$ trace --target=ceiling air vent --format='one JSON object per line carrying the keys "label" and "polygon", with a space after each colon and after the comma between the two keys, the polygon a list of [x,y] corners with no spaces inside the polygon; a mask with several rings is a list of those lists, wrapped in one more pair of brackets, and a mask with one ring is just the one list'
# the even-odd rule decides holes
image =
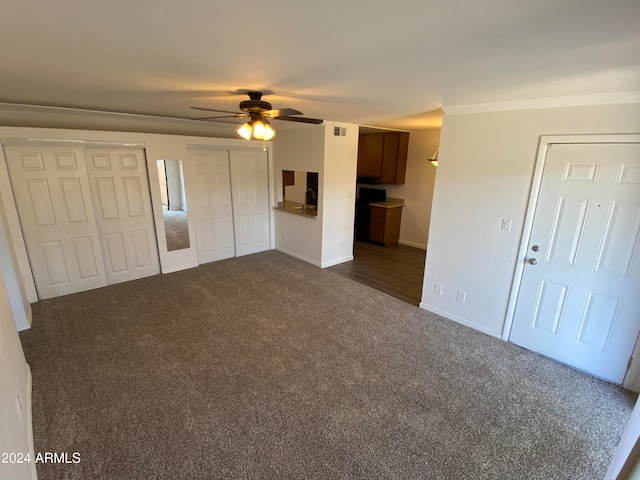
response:
{"label": "ceiling air vent", "polygon": [[346,136],[346,127],[342,127],[336,126],[334,128],[334,136]]}

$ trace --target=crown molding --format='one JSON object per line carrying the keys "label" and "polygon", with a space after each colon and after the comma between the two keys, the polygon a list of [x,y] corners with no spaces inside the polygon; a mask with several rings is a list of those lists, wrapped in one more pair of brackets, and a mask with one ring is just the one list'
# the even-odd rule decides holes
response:
{"label": "crown molding", "polygon": [[455,106],[443,106],[442,108],[446,115],[452,115],[521,110],[594,105],[631,104],[640,103],[640,91],[632,91],[628,92],[621,92],[600,94],[558,97],[554,97],[526,100]]}
{"label": "crown molding", "polygon": [[[22,111],[36,113],[79,115],[89,115],[97,117],[101,117],[127,119],[150,120],[157,121],[195,123],[202,124],[202,121],[181,117],[155,115],[92,109],[34,104],[27,104],[4,102],[0,102],[0,111],[5,110]],[[238,126],[223,122],[207,121],[217,125],[226,125],[232,128]]]}

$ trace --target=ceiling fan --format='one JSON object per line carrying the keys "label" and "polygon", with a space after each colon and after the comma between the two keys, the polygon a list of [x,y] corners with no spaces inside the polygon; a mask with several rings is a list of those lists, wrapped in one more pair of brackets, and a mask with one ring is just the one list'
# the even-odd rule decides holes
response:
{"label": "ceiling fan", "polygon": [[269,102],[262,100],[263,93],[258,91],[248,91],[249,100],[241,101],[239,105],[241,112],[235,112],[224,110],[192,106],[191,108],[198,110],[225,113],[232,115],[214,116],[197,118],[196,120],[206,120],[220,118],[249,118],[250,120],[238,129],[238,133],[244,138],[248,140],[252,138],[260,140],[271,140],[276,132],[271,128],[269,120],[280,120],[314,124],[322,124],[324,120],[297,116],[303,113],[291,108],[278,109],[274,110]]}

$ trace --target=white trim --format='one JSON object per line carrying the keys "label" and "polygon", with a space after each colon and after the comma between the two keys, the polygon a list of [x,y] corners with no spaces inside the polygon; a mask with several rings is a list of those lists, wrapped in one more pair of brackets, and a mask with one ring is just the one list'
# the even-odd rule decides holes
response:
{"label": "white trim", "polygon": [[280,247],[276,247],[275,250],[279,251],[288,255],[306,262],[318,267],[322,268],[321,264],[320,263],[313,260],[307,258],[303,256],[286,250]]}
{"label": "white trim", "polygon": [[32,311],[30,307],[25,313],[26,313],[26,318],[18,321],[16,323],[17,331],[19,332],[27,330],[31,328],[32,322]]}
{"label": "white trim", "polygon": [[630,390],[636,393],[640,393],[640,334],[636,341],[634,348],[632,352],[632,360],[630,365],[624,377],[622,385],[624,389]]}
{"label": "white trim", "polygon": [[353,254],[349,256],[345,257],[328,262],[324,263],[325,262],[321,263],[321,268],[326,268],[346,262],[351,261],[355,258],[354,257]]}
{"label": "white trim", "polygon": [[528,245],[532,229],[534,216],[537,205],[539,192],[546,158],[550,143],[547,137],[541,137],[536,160],[534,172],[530,188],[529,199],[522,232],[511,289],[508,302],[504,325],[501,337],[504,341],[508,341],[513,323],[515,313],[515,309],[523,275]]}
{"label": "white trim", "polygon": [[630,477],[620,475],[623,469],[628,473],[631,471],[631,467],[638,461],[638,453],[635,448],[637,444],[640,433],[640,402],[637,402],[632,412],[621,439],[616,449],[608,470],[603,480],[617,480],[623,478],[637,478],[637,474]]}
{"label": "white trim", "polygon": [[50,138],[24,138],[4,137],[0,139],[3,146],[31,146],[35,145],[40,146],[54,146],[109,147],[136,148],[145,148],[145,144],[138,142],[107,141],[87,140],[64,139]]}
{"label": "white trim", "polygon": [[[163,121],[197,123],[202,125],[203,120],[198,120],[180,117],[140,114],[89,109],[69,107],[63,107],[44,105],[35,105],[5,102],[0,102],[0,109],[5,108],[9,108],[20,109],[28,111],[33,111],[37,113],[58,113],[87,114],[95,116],[117,117],[121,118],[125,117],[143,119],[159,120]],[[213,123],[217,125],[224,125],[229,126],[229,129],[237,129],[237,125],[218,121],[208,120],[207,123]]]}
{"label": "white trim", "polygon": [[450,313],[429,305],[423,302],[420,302],[419,307],[422,309],[430,312],[455,322],[479,331],[488,335],[496,338],[500,338],[500,333],[488,329],[484,326],[467,320]]}
{"label": "white trim", "polygon": [[[162,270],[160,274],[167,274],[176,272],[192,268],[198,267],[200,265],[197,263],[190,263],[188,264],[184,264],[176,266],[172,266]],[[202,264],[205,265],[207,264]]]}
{"label": "white trim", "polygon": [[427,245],[425,244],[414,242],[409,241],[401,239],[400,238],[399,243],[399,244],[413,247],[425,250],[427,249]]}
{"label": "white trim", "polygon": [[640,103],[640,91],[632,91],[628,92],[620,92],[600,94],[556,97],[490,103],[441,107],[447,115],[469,114],[478,113],[549,108],[580,106],[604,105],[621,104],[629,104]]}

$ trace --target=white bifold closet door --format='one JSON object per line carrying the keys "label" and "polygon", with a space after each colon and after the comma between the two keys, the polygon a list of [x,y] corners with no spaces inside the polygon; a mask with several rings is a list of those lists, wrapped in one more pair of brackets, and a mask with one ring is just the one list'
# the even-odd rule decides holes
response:
{"label": "white bifold closet door", "polygon": [[145,154],[143,149],[86,148],[87,166],[108,283],[113,284],[136,279],[160,273],[156,238],[151,206]]}
{"label": "white bifold closet door", "polygon": [[196,223],[196,240],[198,259],[199,264],[235,257],[232,202],[229,167],[229,150],[189,149],[188,155],[189,161],[194,167],[196,183],[195,205],[191,206],[189,212],[194,216]]}
{"label": "white bifold closet door", "polygon": [[59,146],[6,146],[5,150],[20,221],[39,298],[46,299],[160,273],[155,232],[152,215],[144,151],[140,149],[90,148]]}
{"label": "white bifold closet door", "polygon": [[23,233],[39,298],[45,299],[100,287],[107,284],[103,260],[82,148],[70,147],[44,147],[6,146],[5,151]]}
{"label": "white bifold closet door", "polygon": [[267,153],[263,151],[230,150],[230,167],[232,186],[232,193],[236,256],[242,256],[270,249],[270,227],[268,181],[268,164]]}

